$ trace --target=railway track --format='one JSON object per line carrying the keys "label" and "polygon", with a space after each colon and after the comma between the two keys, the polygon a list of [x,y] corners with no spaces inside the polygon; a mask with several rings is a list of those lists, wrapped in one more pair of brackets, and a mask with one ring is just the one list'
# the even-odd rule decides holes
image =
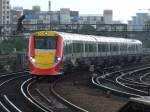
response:
{"label": "railway track", "polygon": [[141,66],[128,69],[121,70],[110,73],[107,73],[103,75],[96,75],[98,74],[93,75],[92,79],[92,83],[97,86],[100,87],[105,90],[111,92],[109,91],[116,93],[120,95],[123,95],[127,97],[140,97],[149,95],[149,92],[150,84],[143,82],[145,81],[140,81],[144,78],[142,77],[148,76],[145,74],[148,74],[150,69],[149,65],[143,65],[145,66]]}
{"label": "railway track", "polygon": [[[54,80],[52,79],[48,79],[42,78],[37,81],[35,78],[31,77],[28,72],[22,72],[18,73],[14,73],[12,74],[2,75],[0,77],[0,89],[1,93],[0,100],[0,109],[5,112],[77,112],[75,111],[87,112],[87,111],[77,106],[72,104],[68,101],[64,99],[54,90],[56,82],[54,83],[53,84]],[[46,85],[51,84],[48,86]],[[47,95],[44,94],[47,93]],[[56,97],[57,95],[57,99]],[[58,99],[59,97],[59,101]],[[61,98],[61,102],[60,100]]]}
{"label": "railway track", "polygon": [[83,109],[78,106],[75,105],[68,101],[57,93],[55,90],[55,84],[59,82],[60,79],[61,81],[61,78],[57,79],[58,80],[54,79],[43,78],[41,79],[40,80],[38,84],[33,82],[28,86],[29,94],[34,97],[32,98],[36,100],[36,102],[41,102],[40,106],[41,105],[42,105],[47,108],[47,110],[55,112],[78,112],[76,111],[81,112],[88,112],[87,110]]}
{"label": "railway track", "polygon": [[42,112],[42,111],[38,109],[38,108],[34,106],[32,102],[27,101],[27,99],[23,96],[21,91],[20,88],[22,83],[30,77],[28,74],[28,72],[23,72],[21,73],[16,73],[15,75],[13,74],[5,75],[5,81],[2,76],[1,78],[2,80],[0,85],[1,97],[0,99],[1,103],[1,107],[2,107],[4,111],[9,112],[36,112],[34,111],[38,112]]}

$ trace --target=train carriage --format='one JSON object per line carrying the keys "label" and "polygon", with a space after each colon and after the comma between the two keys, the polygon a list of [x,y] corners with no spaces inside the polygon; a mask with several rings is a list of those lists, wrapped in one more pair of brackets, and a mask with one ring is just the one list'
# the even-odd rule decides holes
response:
{"label": "train carriage", "polygon": [[86,35],[67,33],[58,32],[50,31],[40,31],[32,34],[29,40],[29,62],[30,70],[31,74],[40,75],[57,75],[61,74],[70,67],[83,66],[89,66],[90,64],[103,65],[104,63],[105,62],[110,63],[112,59],[113,60],[112,62],[116,61],[116,60],[120,61],[126,59],[126,60],[137,59],[140,57],[142,50],[142,43],[138,40],[133,39],[129,39],[110,37],[98,36]]}

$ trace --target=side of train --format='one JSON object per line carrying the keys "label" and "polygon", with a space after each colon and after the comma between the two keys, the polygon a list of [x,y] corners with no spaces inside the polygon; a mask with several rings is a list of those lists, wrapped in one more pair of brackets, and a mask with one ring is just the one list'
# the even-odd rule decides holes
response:
{"label": "side of train", "polygon": [[[99,36],[85,35],[77,34],[65,33],[49,31],[39,31],[41,32],[37,32],[32,35],[29,41],[29,56],[30,70],[32,74],[41,75],[57,75],[73,67],[79,67],[88,66],[92,64],[94,65],[101,66],[110,65],[120,63],[130,62],[140,60],[141,55],[142,51],[142,44],[139,40],[129,39],[110,37]],[[46,46],[43,44],[47,44]]]}

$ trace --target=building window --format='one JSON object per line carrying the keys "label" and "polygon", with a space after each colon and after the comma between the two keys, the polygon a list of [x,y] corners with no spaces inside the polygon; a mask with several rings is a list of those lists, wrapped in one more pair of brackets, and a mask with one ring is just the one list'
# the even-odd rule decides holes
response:
{"label": "building window", "polygon": [[9,9],[9,6],[7,6],[7,9]]}
{"label": "building window", "polygon": [[7,16],[7,19],[9,19],[9,16]]}
{"label": "building window", "polygon": [[5,6],[3,6],[3,9],[5,9]]}
{"label": "building window", "polygon": [[5,1],[3,1],[3,4],[5,4]]}
{"label": "building window", "polygon": [[7,4],[9,4],[9,1],[7,1]]}

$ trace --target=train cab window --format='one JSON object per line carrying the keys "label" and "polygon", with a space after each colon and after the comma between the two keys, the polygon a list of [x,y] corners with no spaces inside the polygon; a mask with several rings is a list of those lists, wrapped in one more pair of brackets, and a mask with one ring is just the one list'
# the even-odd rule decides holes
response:
{"label": "train cab window", "polygon": [[36,37],[35,40],[35,48],[38,49],[56,49],[57,45],[57,38],[53,37]]}
{"label": "train cab window", "polygon": [[57,45],[57,38],[53,37],[55,38],[51,37],[53,38],[47,38],[47,42],[46,47],[48,49],[56,49]]}

